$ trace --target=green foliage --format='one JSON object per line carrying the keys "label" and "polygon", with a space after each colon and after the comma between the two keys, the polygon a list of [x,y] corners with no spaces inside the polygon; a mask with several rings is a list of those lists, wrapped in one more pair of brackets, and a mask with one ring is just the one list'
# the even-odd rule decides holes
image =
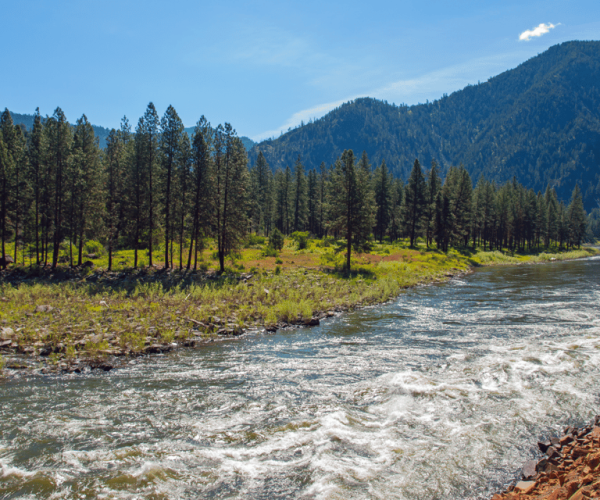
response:
{"label": "green foliage", "polygon": [[104,255],[106,253],[103,245],[99,242],[95,240],[87,240],[84,245],[84,252],[87,254],[94,254],[99,257]]}
{"label": "green foliage", "polygon": [[374,164],[385,161],[392,175],[407,180],[415,158],[419,158],[423,165],[430,165],[433,160],[439,160],[440,174],[444,178],[451,165],[465,164],[474,180],[482,175],[489,180],[504,183],[513,177],[537,191],[544,190],[547,184],[556,185],[559,199],[568,200],[572,186],[591,186],[583,190],[584,204],[588,211],[596,207],[595,199],[600,198],[600,172],[597,167],[600,130],[600,87],[594,83],[600,81],[600,41],[574,41],[556,45],[514,69],[431,102],[412,106],[396,105],[370,98],[359,98],[342,105],[320,119],[293,130],[276,139],[264,141],[250,152],[250,159],[253,163],[260,149],[274,170],[294,163],[298,151],[302,151],[303,164],[308,170],[318,168],[321,162],[333,164],[343,149],[365,150]]}
{"label": "green foliage", "polygon": [[276,266],[275,270],[275,274],[278,275],[282,274],[281,273],[281,269],[280,266]]}
{"label": "green foliage", "polygon": [[274,248],[269,245],[263,249],[261,253],[263,257],[276,257],[280,254],[278,254],[278,250]]}
{"label": "green foliage", "polygon": [[309,233],[300,231],[295,231],[295,232],[291,234],[291,238],[297,243],[297,249],[300,250],[306,249],[308,245]]}
{"label": "green foliage", "polygon": [[258,235],[254,233],[250,233],[247,237],[246,241],[244,245],[247,248],[257,247],[257,246],[266,244],[265,243],[266,239],[264,236]]}
{"label": "green foliage", "polygon": [[283,234],[278,230],[280,229],[275,228],[269,237],[269,245],[270,247],[280,251],[283,249],[284,243],[284,238]]}
{"label": "green foliage", "polygon": [[283,262],[280,258],[276,258],[275,263],[279,265],[283,264]]}

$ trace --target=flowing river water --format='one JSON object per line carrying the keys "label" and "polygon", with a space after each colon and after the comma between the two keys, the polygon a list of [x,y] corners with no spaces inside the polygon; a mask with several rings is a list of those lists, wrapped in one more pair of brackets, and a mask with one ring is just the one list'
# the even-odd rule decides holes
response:
{"label": "flowing river water", "polygon": [[286,329],[272,335],[253,334],[195,349],[134,360],[124,368],[107,373],[13,379],[0,382],[0,498],[291,498],[472,499],[487,498],[514,479],[520,465],[536,455],[536,440],[571,424],[583,423],[599,413],[600,393],[600,258],[580,261],[504,268],[488,268],[441,285],[413,288],[388,304],[347,313],[309,329]]}

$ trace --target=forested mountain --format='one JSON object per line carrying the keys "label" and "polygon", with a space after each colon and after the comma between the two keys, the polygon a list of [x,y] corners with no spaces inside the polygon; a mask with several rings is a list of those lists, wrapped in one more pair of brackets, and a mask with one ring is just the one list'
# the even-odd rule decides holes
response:
{"label": "forested mountain", "polygon": [[591,210],[600,204],[600,42],[585,42],[573,41],[554,46],[532,59],[481,84],[470,86],[430,103],[411,106],[398,106],[369,98],[356,99],[341,106],[320,119],[293,130],[276,139],[260,142],[250,152],[250,161],[254,164],[260,150],[273,169],[291,167],[300,155],[307,169],[317,168],[323,161],[331,165],[346,148],[357,152],[366,151],[373,165],[378,165],[384,160],[392,174],[406,180],[416,157],[424,166],[436,159],[443,177],[452,165],[463,164],[475,181],[482,175],[488,179],[503,183],[514,177],[529,188],[544,191],[547,185],[554,187],[560,199],[568,200],[575,183],[580,184],[586,209]]}
{"label": "forested mountain", "polygon": [[[33,115],[16,113],[11,111],[12,121],[17,125],[23,124],[27,130],[30,131],[32,130],[35,116]],[[105,149],[106,145],[106,141],[110,132],[110,129],[96,125],[92,125],[95,135],[98,138],[100,147]]]}
{"label": "forested mountain", "polygon": [[[250,151],[254,146],[256,143],[251,139],[245,136],[241,136],[240,139],[246,150],[246,151]],[[195,127],[188,127],[183,130],[190,136],[190,139],[194,133]]]}

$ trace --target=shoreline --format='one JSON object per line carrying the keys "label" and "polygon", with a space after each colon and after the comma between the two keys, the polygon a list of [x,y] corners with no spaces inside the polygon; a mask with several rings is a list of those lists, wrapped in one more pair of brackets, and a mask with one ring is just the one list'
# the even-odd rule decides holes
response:
{"label": "shoreline", "polygon": [[579,427],[566,427],[561,436],[553,436],[546,440],[538,442],[538,447],[546,456],[542,459],[525,462],[518,475],[522,479],[514,482],[505,491],[493,495],[491,500],[584,500],[588,498],[600,498],[600,415],[597,415],[590,424]]}
{"label": "shoreline", "polygon": [[[550,263],[576,259],[560,258],[564,253],[555,258],[536,260],[542,254],[530,255],[522,262],[477,262],[445,256],[428,268],[424,266],[410,269],[406,264],[396,263],[395,274],[371,276],[368,270],[358,270],[355,277],[342,277],[330,269],[298,268],[277,275],[244,273],[222,276],[210,273],[157,269],[106,272],[101,269],[91,273],[87,266],[54,270],[39,268],[29,274],[20,269],[0,272],[0,284],[12,286],[14,290],[30,286],[33,293],[53,291],[72,295],[57,305],[47,293],[43,304],[38,300],[21,308],[22,318],[15,314],[12,325],[5,319],[0,320],[0,379],[24,376],[42,376],[50,374],[77,374],[96,369],[107,371],[124,366],[128,360],[142,356],[161,354],[184,348],[199,348],[212,343],[230,340],[253,331],[271,333],[284,328],[318,326],[323,319],[356,309],[383,304],[395,299],[404,291],[413,287],[440,283],[469,274],[481,267]],[[222,292],[217,299],[240,291],[259,290],[259,294],[245,295],[246,300],[226,299],[199,314],[187,301],[197,288]],[[249,308],[257,297],[264,302],[272,301],[258,316],[250,313],[242,319],[238,312]],[[170,315],[173,321],[165,324],[162,317],[150,326],[143,314],[156,315],[156,308]],[[315,284],[320,287],[321,296],[310,304],[305,299],[314,294]],[[1,295],[0,306],[5,307],[15,301]],[[82,319],[81,314],[90,316],[88,325],[74,324]],[[598,249],[593,249],[577,259],[599,255]],[[282,287],[288,296],[270,299]],[[69,309],[80,309],[68,318],[63,318]],[[144,290],[140,300],[135,301],[139,290]],[[84,308],[78,307],[78,302],[84,302]],[[122,297],[127,289],[130,295]],[[177,294],[178,300],[170,300]]]}

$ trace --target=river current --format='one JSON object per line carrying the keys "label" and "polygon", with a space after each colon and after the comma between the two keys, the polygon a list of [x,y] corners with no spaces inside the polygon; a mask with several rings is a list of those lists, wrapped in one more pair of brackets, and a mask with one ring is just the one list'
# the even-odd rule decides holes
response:
{"label": "river current", "polygon": [[340,315],[310,329],[285,329],[273,334],[249,334],[231,341],[134,360],[125,367],[106,373],[0,380],[0,498],[173,498],[474,499],[487,498],[514,479],[522,463],[537,456],[536,440],[557,432],[565,425],[582,423],[600,412],[600,258],[565,263],[485,269],[447,283],[411,289],[390,303]]}

